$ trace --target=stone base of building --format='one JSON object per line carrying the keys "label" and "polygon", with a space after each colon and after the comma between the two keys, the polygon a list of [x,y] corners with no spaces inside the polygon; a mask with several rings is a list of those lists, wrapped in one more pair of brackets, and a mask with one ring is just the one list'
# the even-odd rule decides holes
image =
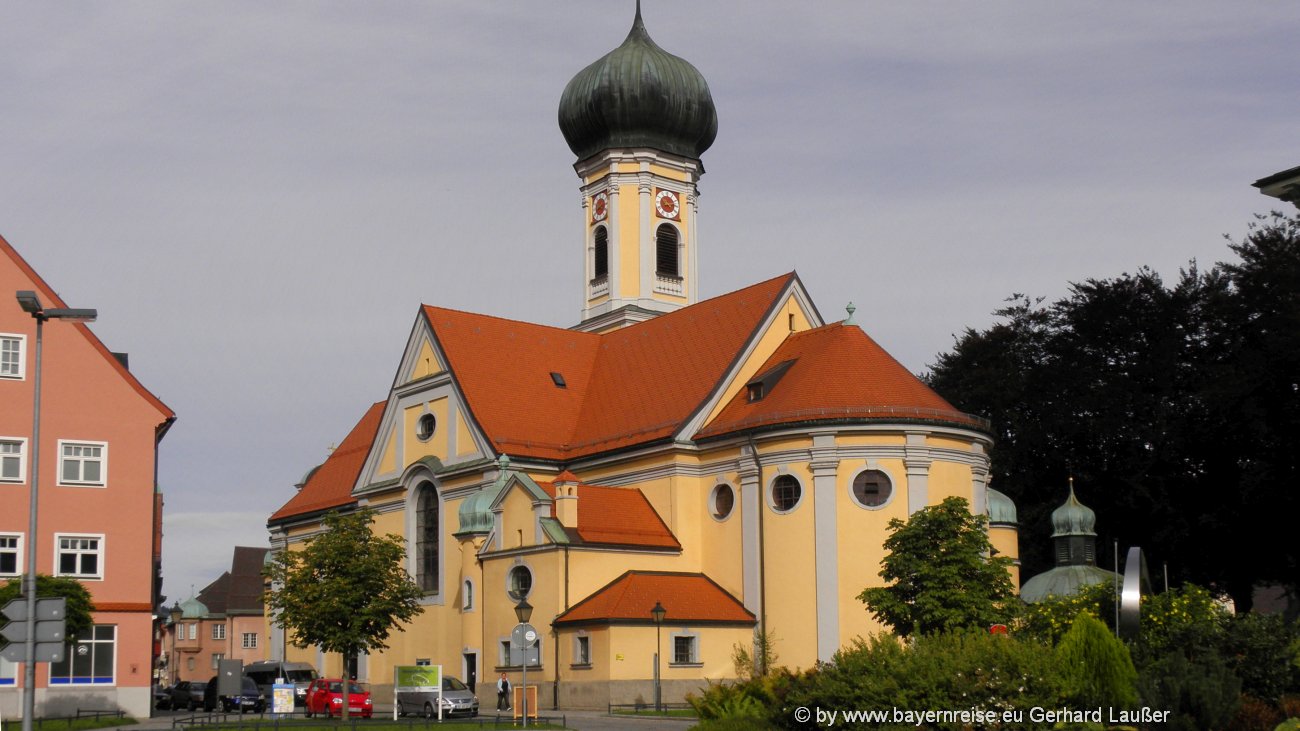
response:
{"label": "stone base of building", "polygon": [[[557,693],[556,683],[547,680],[536,684],[530,677],[528,686],[536,686],[539,706],[542,712],[561,710],[605,710],[612,706],[627,706],[636,705],[654,707],[654,685],[652,680],[594,681],[560,681]],[[702,680],[664,680],[661,687],[662,703],[685,704],[687,694],[700,695],[708,683]],[[491,714],[496,712],[497,697],[495,691],[495,678],[490,683],[477,685],[476,694],[480,702],[481,714]],[[391,704],[394,699],[393,686],[389,684],[368,685],[374,703],[382,705]],[[519,679],[515,677],[510,680],[517,684]]]}
{"label": "stone base of building", "polygon": [[[69,718],[95,711],[108,712],[123,711],[127,716],[139,719],[146,719],[150,717],[152,706],[152,693],[150,687],[106,687],[75,686],[63,688],[37,688],[35,695],[35,718]],[[20,688],[9,686],[0,690],[0,714],[5,720],[6,724],[21,717],[22,693]]]}

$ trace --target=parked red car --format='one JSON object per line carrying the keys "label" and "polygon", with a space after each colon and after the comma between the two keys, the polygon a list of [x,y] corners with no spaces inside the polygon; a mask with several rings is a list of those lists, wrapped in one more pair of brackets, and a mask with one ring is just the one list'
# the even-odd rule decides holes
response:
{"label": "parked red car", "polygon": [[[342,716],[343,691],[342,680],[338,678],[321,678],[313,681],[306,691],[305,700],[305,716],[310,717],[316,714],[322,714],[328,716]],[[348,690],[349,694],[349,715],[370,718],[373,713],[373,705],[370,692],[354,682],[350,682]]]}

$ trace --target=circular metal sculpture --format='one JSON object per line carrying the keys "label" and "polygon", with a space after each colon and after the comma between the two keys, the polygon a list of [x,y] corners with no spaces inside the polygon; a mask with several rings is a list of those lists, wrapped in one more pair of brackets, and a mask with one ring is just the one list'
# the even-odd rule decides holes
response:
{"label": "circular metal sculpture", "polygon": [[1122,639],[1132,640],[1137,638],[1140,626],[1140,607],[1142,594],[1151,592],[1146,560],[1141,548],[1134,546],[1129,549],[1126,557],[1119,613],[1119,634]]}

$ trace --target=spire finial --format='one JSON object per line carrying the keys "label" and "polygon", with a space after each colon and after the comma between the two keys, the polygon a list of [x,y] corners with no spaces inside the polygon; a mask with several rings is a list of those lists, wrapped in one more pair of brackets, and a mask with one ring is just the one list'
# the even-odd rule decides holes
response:
{"label": "spire finial", "polygon": [[1068,484],[1070,497],[1073,498],[1075,497],[1074,488],[1074,479],[1072,474],[1068,476]]}
{"label": "spire finial", "polygon": [[845,325],[856,325],[853,317],[857,307],[850,301],[845,308],[848,316],[843,323]]}

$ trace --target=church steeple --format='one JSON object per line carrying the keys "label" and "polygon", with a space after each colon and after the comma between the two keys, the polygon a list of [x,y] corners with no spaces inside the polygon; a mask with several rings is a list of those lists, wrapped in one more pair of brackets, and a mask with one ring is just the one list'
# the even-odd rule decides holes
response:
{"label": "church steeple", "polygon": [[698,301],[697,233],[697,182],[704,171],[700,157],[716,138],[717,116],[705,78],[690,63],[661,49],[651,38],[643,23],[639,3],[632,27],[621,45],[575,75],[565,88],[559,106],[559,126],[577,161],[574,167],[580,179],[584,221],[583,330],[606,332]]}

